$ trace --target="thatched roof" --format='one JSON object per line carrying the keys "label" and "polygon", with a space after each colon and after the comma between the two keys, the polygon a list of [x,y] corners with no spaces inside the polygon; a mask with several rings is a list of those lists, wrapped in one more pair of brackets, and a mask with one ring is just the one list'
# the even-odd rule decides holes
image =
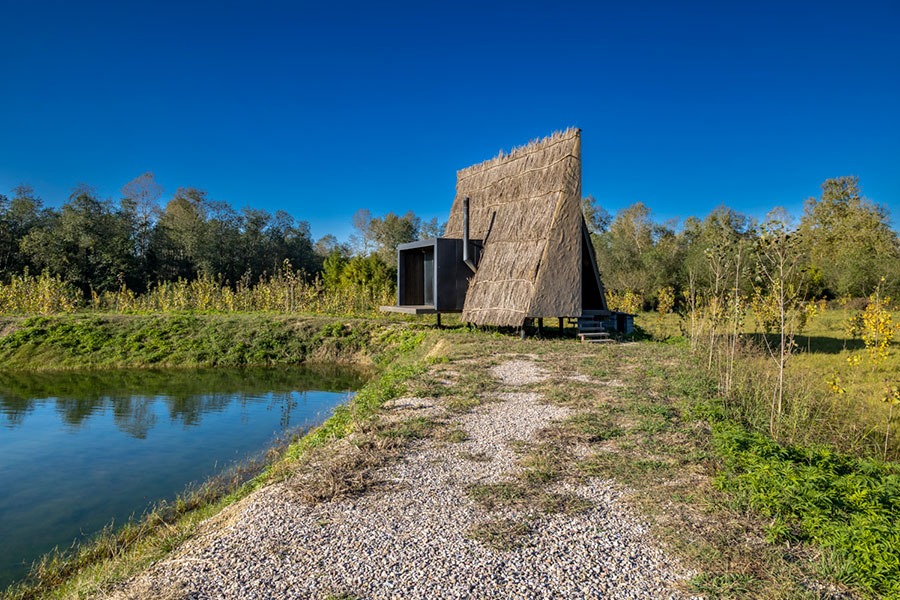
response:
{"label": "thatched roof", "polygon": [[582,312],[582,268],[584,236],[581,206],[581,162],[580,129],[569,129],[461,171],[457,173],[457,193],[448,221],[446,237],[462,238],[462,198],[470,197],[470,238],[483,240],[484,248],[477,270],[470,282],[462,316],[463,320],[479,324],[520,326],[528,317],[579,316]]}

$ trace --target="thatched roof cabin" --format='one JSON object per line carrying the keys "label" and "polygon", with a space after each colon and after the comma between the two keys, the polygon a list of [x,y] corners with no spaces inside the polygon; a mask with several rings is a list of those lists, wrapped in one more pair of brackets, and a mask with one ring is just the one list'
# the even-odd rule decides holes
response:
{"label": "thatched roof cabin", "polygon": [[528,319],[554,317],[606,317],[610,316],[593,249],[582,212],[580,130],[572,128],[457,172],[456,194],[444,238],[401,245],[398,250],[398,306],[382,309],[417,314],[462,311],[462,320],[476,324],[521,327]]}
{"label": "thatched roof cabin", "polygon": [[469,197],[471,238],[482,239],[483,249],[477,271],[471,277],[461,319],[478,324],[521,326],[527,318],[582,316],[584,310],[607,310],[606,303],[593,249],[582,214],[580,130],[572,128],[457,172],[456,197],[447,223],[446,238],[462,237],[462,198]]}

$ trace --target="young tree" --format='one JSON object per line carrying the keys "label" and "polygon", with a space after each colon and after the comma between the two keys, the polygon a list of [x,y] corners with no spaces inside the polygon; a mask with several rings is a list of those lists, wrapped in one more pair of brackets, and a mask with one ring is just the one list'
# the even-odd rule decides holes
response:
{"label": "young tree", "polygon": [[123,186],[121,190],[122,200],[121,204],[123,212],[133,217],[135,232],[136,253],[140,261],[146,261],[153,229],[154,221],[159,211],[158,202],[164,192],[163,187],[156,182],[153,172],[146,172]]}
{"label": "young tree", "polygon": [[778,379],[773,394],[770,416],[770,434],[776,440],[778,420],[783,411],[785,367],[793,348],[794,326],[794,316],[804,296],[801,289],[802,275],[800,268],[801,260],[801,236],[790,227],[789,218],[782,208],[771,211],[762,226],[756,245],[757,269],[760,286],[757,287],[753,302],[754,312],[766,331],[775,333],[777,342],[773,343],[767,334],[763,336],[764,344],[778,370]]}
{"label": "young tree", "polygon": [[372,228],[372,217],[369,209],[361,208],[352,216],[352,226],[355,232],[349,237],[350,245],[356,253],[363,256],[367,256],[374,248],[375,237]]}
{"label": "young tree", "polygon": [[344,269],[348,261],[348,255],[339,245],[324,259],[322,278],[326,287],[331,290],[336,290],[341,286]]}
{"label": "young tree", "polygon": [[[680,235],[684,251],[682,266],[685,272],[692,271],[695,275],[697,285],[702,288],[716,288],[717,270],[720,286],[725,273],[721,271],[727,263],[734,263],[734,255],[741,240],[747,241],[755,236],[753,219],[721,204],[702,220],[692,216],[686,219]],[[709,256],[711,251],[718,259],[711,262]]]}

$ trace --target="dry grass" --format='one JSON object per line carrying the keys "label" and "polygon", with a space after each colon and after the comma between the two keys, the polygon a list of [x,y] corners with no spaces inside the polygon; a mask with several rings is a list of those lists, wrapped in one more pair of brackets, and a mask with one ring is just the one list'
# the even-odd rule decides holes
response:
{"label": "dry grass", "polygon": [[460,441],[459,436],[463,432],[435,419],[415,415],[413,411],[378,414],[373,420],[357,426],[357,430],[339,443],[317,448],[309,454],[307,459],[293,466],[294,474],[288,485],[303,501],[311,504],[327,502],[360,495],[384,484],[378,477],[379,470],[405,454],[413,442],[428,438],[433,438],[449,442]]}
{"label": "dry grass", "polygon": [[[776,423],[779,442],[804,445],[826,444],[840,451],[858,456],[884,458],[884,438],[891,406],[883,401],[888,386],[900,382],[900,353],[894,349],[883,362],[873,366],[865,351],[863,341],[847,334],[847,321],[859,311],[848,307],[832,307],[815,316],[794,339],[796,345],[786,364],[785,408]],[[740,342],[736,347],[736,368],[733,376],[731,397],[726,407],[730,416],[768,435],[771,394],[776,384],[777,370],[762,345],[763,332],[752,313],[747,313]],[[662,320],[646,312],[641,322],[656,339],[686,334],[686,323],[673,313]],[[900,456],[900,420],[894,415],[886,458],[894,460]],[[725,369],[722,358],[728,353],[719,347],[713,347],[712,375],[724,382]],[[838,381],[843,393],[837,394],[830,390],[828,381]],[[855,356],[864,356],[860,365],[853,367],[847,362]],[[709,344],[703,341],[697,353],[708,356]]]}
{"label": "dry grass", "polygon": [[[684,348],[652,343],[604,347],[586,347],[561,340],[494,343],[483,339],[482,353],[531,353],[552,377],[524,388],[541,393],[546,401],[575,410],[570,417],[541,431],[538,442],[511,444],[520,455],[521,470],[503,482],[468,487],[469,496],[487,510],[513,509],[529,515],[551,512],[575,512],[590,506],[579,496],[555,493],[554,487],[563,482],[582,483],[587,476],[615,480],[630,490],[624,498],[648,519],[656,536],[678,553],[685,564],[701,573],[687,584],[690,591],[712,598],[759,599],[852,597],[829,566],[828,556],[816,548],[766,542],[767,522],[739,507],[711,485],[720,465],[708,443],[711,435],[708,424],[690,413],[691,407],[708,388],[701,384],[706,375],[695,368]],[[492,529],[482,532],[484,543],[489,543]],[[487,370],[487,359],[476,364]],[[464,354],[465,344],[453,353]],[[474,360],[466,367],[476,368]]]}
{"label": "dry grass", "polygon": [[460,428],[451,428],[450,429],[446,429],[440,432],[437,437],[441,440],[450,443],[462,443],[469,439],[468,434]]}
{"label": "dry grass", "polygon": [[490,462],[493,458],[485,452],[461,452],[458,456],[462,459],[471,461],[476,462]]}
{"label": "dry grass", "polygon": [[594,451],[575,460],[575,468],[585,476],[613,479],[626,485],[630,492],[625,498],[651,520],[655,534],[701,573],[690,582],[691,591],[713,598],[831,598],[826,588],[843,589],[822,566],[822,552],[811,548],[766,543],[766,522],[734,506],[728,497],[711,486],[719,466],[708,443],[711,435],[708,424],[684,413],[695,400],[697,378],[705,377],[680,348],[656,344],[640,344],[635,347],[602,349],[596,359],[588,359],[580,366],[585,373],[602,369],[608,379],[621,382],[621,386],[597,386],[595,408],[584,410],[574,421],[614,433],[587,440],[583,437],[555,436],[560,442],[585,444]]}
{"label": "dry grass", "polygon": [[253,312],[297,313],[343,315],[378,315],[378,306],[393,303],[393,288],[389,285],[351,285],[333,289],[326,287],[319,277],[310,279],[287,262],[272,275],[265,275],[255,282],[246,281],[228,282],[204,274],[193,280],[157,281],[145,294],[137,294],[123,285],[120,289],[101,293],[85,299],[80,291],[65,282],[58,276],[51,276],[45,272],[37,277],[27,274],[12,277],[9,283],[0,282],[0,314],[54,314],[85,310],[107,313],[138,313],[215,312],[220,313]]}
{"label": "dry grass", "polygon": [[376,477],[377,470],[401,454],[405,445],[403,437],[393,436],[384,436],[377,433],[368,432],[353,436],[342,443],[317,449],[295,478],[291,479],[288,485],[303,501],[312,504],[359,495],[379,483]]}
{"label": "dry grass", "polygon": [[496,550],[504,551],[513,549],[521,546],[523,538],[531,532],[530,528],[525,522],[508,519],[496,519],[487,521],[471,526],[468,531],[468,537],[478,541]]}

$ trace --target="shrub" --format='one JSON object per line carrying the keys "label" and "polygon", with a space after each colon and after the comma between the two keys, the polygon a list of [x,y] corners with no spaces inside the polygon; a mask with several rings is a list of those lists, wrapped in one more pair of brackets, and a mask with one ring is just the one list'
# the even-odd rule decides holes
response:
{"label": "shrub", "polygon": [[769,537],[771,541],[788,540],[812,542],[832,552],[837,562],[847,565],[842,578],[888,598],[900,598],[900,482],[900,464],[855,458],[820,447],[782,446],[760,434],[752,433],[734,423],[722,422],[714,426],[713,444],[725,461],[725,467],[715,481],[718,487],[735,495],[738,501],[771,519]]}

